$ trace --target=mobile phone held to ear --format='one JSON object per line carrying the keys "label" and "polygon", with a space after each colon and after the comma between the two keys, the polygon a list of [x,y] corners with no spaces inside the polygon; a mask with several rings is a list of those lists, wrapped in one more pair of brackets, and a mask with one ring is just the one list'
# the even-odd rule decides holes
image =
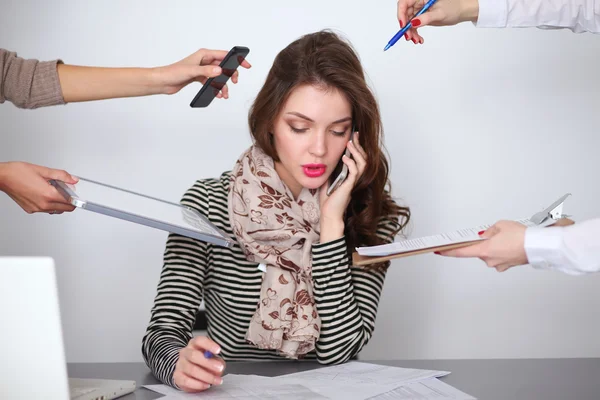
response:
{"label": "mobile phone held to ear", "polygon": [[234,46],[228,53],[219,65],[222,69],[222,73],[218,76],[207,80],[190,104],[191,107],[196,108],[207,107],[218,94],[243,61],[244,61],[249,52],[248,47],[238,46]]}
{"label": "mobile phone held to ear", "polygon": [[[326,194],[328,197],[332,193],[344,182],[348,175],[348,167],[344,164],[341,158],[338,164],[330,176],[329,186]],[[353,124],[349,142],[350,140],[351,142],[354,138],[355,127]],[[352,154],[347,147],[344,153],[347,157],[352,158]]]}

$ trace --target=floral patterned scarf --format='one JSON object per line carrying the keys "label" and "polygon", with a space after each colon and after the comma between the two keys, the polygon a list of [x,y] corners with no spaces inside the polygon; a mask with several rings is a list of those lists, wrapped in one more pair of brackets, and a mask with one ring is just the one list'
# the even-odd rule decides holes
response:
{"label": "floral patterned scarf", "polygon": [[319,224],[320,218],[318,189],[303,189],[296,201],[289,189],[282,181],[275,170],[274,161],[256,146],[251,146],[240,158],[233,169],[228,201],[229,217],[235,235],[245,253],[247,260],[266,264],[266,272],[263,276],[259,302],[247,332],[245,339],[259,348],[275,350],[289,358],[298,358],[313,350],[320,331],[321,321],[317,313],[314,300],[311,274],[312,266],[311,245],[319,240]]}

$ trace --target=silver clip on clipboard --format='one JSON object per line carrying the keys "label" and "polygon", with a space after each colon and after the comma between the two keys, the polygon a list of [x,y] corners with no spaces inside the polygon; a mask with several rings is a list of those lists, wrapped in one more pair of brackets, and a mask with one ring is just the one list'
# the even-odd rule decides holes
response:
{"label": "silver clip on clipboard", "polygon": [[234,242],[230,237],[215,226],[196,210],[189,207],[159,199],[79,177],[79,181],[76,185],[67,184],[61,181],[51,180],[50,182],[64,197],[73,206],[131,222],[192,238],[224,247],[231,247]]}
{"label": "silver clip on clipboard", "polygon": [[549,223],[551,224],[557,222],[559,219],[569,217],[569,215],[562,215],[563,205],[564,201],[571,195],[571,193],[567,193],[557,200],[544,210],[534,214],[530,219],[531,222],[536,225],[545,225]]}

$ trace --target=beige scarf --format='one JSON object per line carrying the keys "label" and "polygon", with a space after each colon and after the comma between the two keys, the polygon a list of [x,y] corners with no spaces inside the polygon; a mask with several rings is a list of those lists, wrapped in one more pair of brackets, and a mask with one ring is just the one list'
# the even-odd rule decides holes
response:
{"label": "beige scarf", "polygon": [[319,225],[320,215],[318,190],[303,189],[297,200],[276,173],[273,159],[256,146],[251,146],[240,158],[233,169],[228,202],[230,220],[234,234],[241,245],[248,260],[266,264],[266,272],[263,277],[259,302],[245,338],[259,348],[275,350],[289,358],[298,358],[314,349],[320,332],[321,322],[315,307],[311,274],[312,266],[311,245],[319,240]]}

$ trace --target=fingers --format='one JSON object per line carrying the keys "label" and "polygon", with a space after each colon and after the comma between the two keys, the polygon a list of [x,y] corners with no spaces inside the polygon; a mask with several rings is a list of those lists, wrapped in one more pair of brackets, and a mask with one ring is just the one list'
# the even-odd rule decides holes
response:
{"label": "fingers", "polygon": [[224,85],[222,89],[221,90],[220,94],[221,94],[223,98],[228,99],[229,97],[229,89],[227,85]]}
{"label": "fingers", "polygon": [[[348,157],[344,154],[342,158],[343,163],[348,167],[348,176],[346,180],[342,184],[339,188],[346,186],[352,188],[355,184],[359,176],[359,172],[356,161]],[[352,145],[350,144],[347,146],[349,147]]]}
{"label": "fingers", "polygon": [[362,157],[366,160],[367,159],[367,155],[366,152],[360,143],[359,136],[359,132],[355,132],[354,135],[355,135],[352,143],[354,144],[356,148],[360,153]]}
{"label": "fingers", "polygon": [[406,25],[408,21],[408,16],[409,8],[413,8],[414,7],[417,0],[399,0],[397,6],[397,17],[400,22],[402,27]]}
{"label": "fingers", "polygon": [[191,78],[197,79],[195,78],[205,77],[210,78],[219,76],[222,72],[222,71],[221,67],[213,65],[200,65],[198,66],[194,66],[194,71],[193,75],[195,75]]}
{"label": "fingers", "polygon": [[212,354],[216,355],[220,353],[221,349],[219,345],[215,342],[209,338],[205,336],[197,336],[190,341],[189,345],[195,349],[203,351],[207,350],[211,352]]}
{"label": "fingers", "polygon": [[328,198],[327,194],[326,194],[329,188],[330,184],[329,179],[327,179],[327,181],[320,187],[319,200],[321,208],[323,207],[323,205],[327,199]]}
{"label": "fingers", "polygon": [[470,258],[474,257],[481,258],[485,253],[485,248],[488,244],[485,242],[480,242],[473,245],[468,246],[436,253],[437,254],[448,257],[466,258]]}
{"label": "fingers", "polygon": [[358,142],[358,133],[356,133],[353,141],[349,142],[347,146],[351,153],[358,169],[357,174],[357,179],[361,176],[364,171],[366,167],[367,162],[366,157],[366,152],[362,148]]}
{"label": "fingers", "polygon": [[194,55],[200,57],[198,64],[203,65],[211,64],[215,60],[219,62],[224,59],[228,52],[224,50],[199,49]]}
{"label": "fingers", "polygon": [[198,373],[196,374],[190,375],[207,383],[212,384],[221,384],[221,377],[225,367],[225,364],[223,360],[219,358],[215,358],[207,359],[203,353],[203,352],[196,350],[191,350],[191,353],[187,357],[186,361],[196,367],[196,368],[189,367]]}
{"label": "fingers", "polygon": [[200,381],[180,371],[176,371],[173,378],[175,385],[182,390],[186,392],[191,393],[203,391],[210,388],[210,384]]}
{"label": "fingers", "polygon": [[418,44],[423,44],[424,42],[424,38],[420,35],[416,29],[414,29],[414,32],[412,37],[413,39],[413,43]]}
{"label": "fingers", "polygon": [[432,8],[418,17],[411,20],[412,26],[415,28],[422,27],[430,25],[434,25],[444,20],[444,12],[438,8],[432,7]]}
{"label": "fingers", "polygon": [[187,375],[199,381],[212,385],[218,385],[222,384],[222,380],[221,376],[222,370],[218,371],[214,371],[208,366],[209,362],[216,362],[216,360],[209,360],[203,357],[202,352],[195,350],[189,350],[193,353],[182,360],[182,371]]}
{"label": "fingers", "polygon": [[75,207],[65,201],[60,201],[62,202],[53,202],[49,203],[48,207],[51,211],[55,211],[55,214],[61,214],[64,212],[70,212],[74,211]]}
{"label": "fingers", "polygon": [[549,226],[556,227],[573,225],[575,222],[572,220],[568,218],[561,218],[555,223]]}
{"label": "fingers", "polygon": [[43,177],[47,180],[57,180],[65,182],[65,183],[74,184],[78,182],[78,178],[73,176],[67,172],[63,170],[53,169],[45,167],[42,167],[42,173]]}
{"label": "fingers", "polygon": [[[198,53],[202,52],[202,56],[201,59],[200,64],[203,65],[209,64],[216,60],[217,61],[222,61],[228,53],[227,51],[223,50],[218,50],[202,49],[197,52]],[[244,68],[248,69],[251,68],[251,65],[245,58],[240,65]]]}
{"label": "fingers", "polygon": [[72,211],[76,208],[68,203],[66,199],[60,194],[56,188],[48,184],[40,193],[41,195],[30,210],[25,210],[30,213],[35,212],[45,212],[53,214],[61,214],[66,211],[67,213]]}
{"label": "fingers", "polygon": [[196,392],[206,390],[212,385],[219,385],[223,383],[221,377],[225,367],[225,363],[221,358],[211,356],[220,352],[220,347],[213,341],[206,337],[196,337],[191,340],[186,347],[180,350],[179,356],[173,376],[174,383],[181,389],[187,392]]}
{"label": "fingers", "polygon": [[495,224],[491,226],[482,233],[480,232],[479,238],[480,237],[483,239],[488,239],[500,233],[500,227],[503,223],[505,221],[500,221],[495,223]]}

